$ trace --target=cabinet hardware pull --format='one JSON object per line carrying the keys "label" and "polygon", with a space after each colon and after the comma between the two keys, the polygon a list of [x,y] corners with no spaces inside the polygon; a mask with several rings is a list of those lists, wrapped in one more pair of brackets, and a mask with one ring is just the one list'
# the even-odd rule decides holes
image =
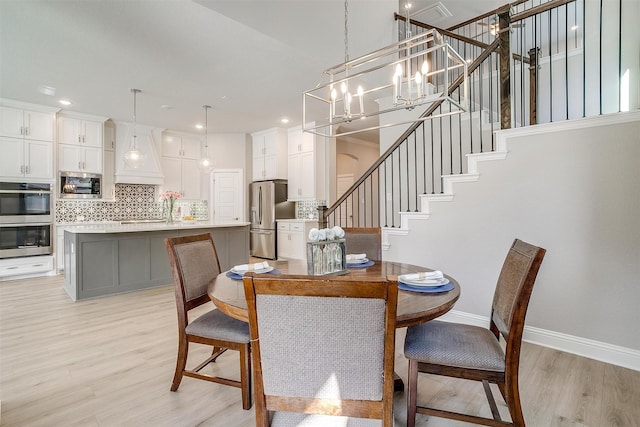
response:
{"label": "cabinet hardware pull", "polygon": [[32,267],[40,267],[45,265],[43,264],[36,264],[32,265]]}
{"label": "cabinet hardware pull", "polygon": [[82,136],[78,135],[78,143],[79,143],[83,142],[81,141],[81,137]]}
{"label": "cabinet hardware pull", "polygon": [[28,164],[26,167],[25,165],[26,174],[30,174],[30,167]]}
{"label": "cabinet hardware pull", "polygon": [[13,267],[7,267],[8,270],[16,269],[20,268],[16,266],[11,266]]}
{"label": "cabinet hardware pull", "polygon": [[25,135],[29,135],[29,127],[25,127]]}
{"label": "cabinet hardware pull", "polygon": [[24,165],[21,165],[20,169],[20,173],[23,174],[24,174]]}

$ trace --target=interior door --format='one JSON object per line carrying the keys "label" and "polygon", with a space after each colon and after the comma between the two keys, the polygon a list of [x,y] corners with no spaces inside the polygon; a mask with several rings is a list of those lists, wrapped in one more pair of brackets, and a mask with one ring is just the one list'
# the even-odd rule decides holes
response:
{"label": "interior door", "polygon": [[213,177],[212,187],[213,195],[213,220],[217,223],[231,223],[244,221],[244,186],[242,170],[215,170],[212,175]]}

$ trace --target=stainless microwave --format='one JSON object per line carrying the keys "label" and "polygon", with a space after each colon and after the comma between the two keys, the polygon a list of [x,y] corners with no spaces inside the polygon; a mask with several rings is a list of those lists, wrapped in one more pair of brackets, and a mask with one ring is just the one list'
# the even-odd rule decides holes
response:
{"label": "stainless microwave", "polygon": [[59,198],[101,198],[102,194],[101,190],[102,184],[102,174],[96,174],[72,172],[60,172],[59,183]]}

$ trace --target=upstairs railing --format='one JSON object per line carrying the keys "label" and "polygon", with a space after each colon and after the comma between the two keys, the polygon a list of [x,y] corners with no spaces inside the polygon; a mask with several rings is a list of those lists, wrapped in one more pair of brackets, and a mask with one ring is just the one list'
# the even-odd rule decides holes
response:
{"label": "upstairs railing", "polygon": [[[436,28],[469,63],[469,112],[418,122],[409,127],[354,184],[330,208],[320,207],[320,220],[326,225],[338,225],[352,227],[400,227],[401,212],[420,212],[420,195],[435,195],[443,193],[443,176],[466,173],[466,155],[494,150],[493,134],[495,130],[621,111],[630,108],[625,97],[624,74],[629,62],[637,59],[633,52],[624,58],[622,41],[624,9],[622,1],[590,2],[583,0],[528,0],[515,2],[449,29],[441,29],[412,20],[410,24],[413,35],[424,29]],[[440,103],[431,106],[421,117],[444,112]],[[453,83],[448,90],[452,96],[459,97],[460,78]],[[401,26],[405,24],[403,16],[395,15]],[[399,25],[399,32],[402,37],[407,30]]]}

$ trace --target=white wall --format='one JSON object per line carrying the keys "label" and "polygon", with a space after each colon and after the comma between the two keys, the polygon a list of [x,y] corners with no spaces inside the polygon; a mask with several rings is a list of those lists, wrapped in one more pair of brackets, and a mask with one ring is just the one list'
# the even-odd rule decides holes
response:
{"label": "white wall", "polygon": [[[633,349],[640,349],[640,335],[637,330],[640,319],[640,220],[640,115],[634,111],[635,122],[565,130],[566,122],[507,131],[509,153],[506,160],[480,163],[480,180],[474,183],[454,184],[454,202],[432,204],[431,218],[425,221],[411,221],[409,236],[389,236],[390,249],[384,255],[385,259],[407,262],[443,270],[458,280],[462,288],[462,296],[454,308],[459,311],[487,317],[497,277],[508,248],[515,237],[548,249],[529,306],[527,325],[574,336]],[[553,132],[521,136],[528,130],[544,130]],[[582,120],[583,124],[591,123],[600,118]]]}

